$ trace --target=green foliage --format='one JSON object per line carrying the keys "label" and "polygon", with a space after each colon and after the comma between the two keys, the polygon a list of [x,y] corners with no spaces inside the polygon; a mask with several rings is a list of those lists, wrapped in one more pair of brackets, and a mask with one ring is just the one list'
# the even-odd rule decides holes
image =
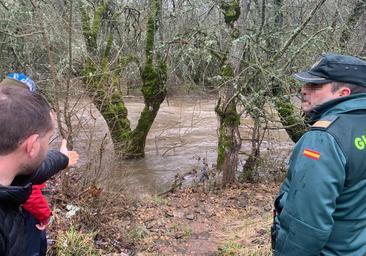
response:
{"label": "green foliage", "polygon": [[94,238],[95,234],[91,233],[83,233],[75,229],[72,225],[67,231],[60,232],[57,237],[56,242],[56,250],[58,256],[95,256],[100,255],[96,249],[94,243]]}
{"label": "green foliage", "polygon": [[224,19],[226,24],[231,25],[238,20],[238,19],[240,15],[240,4],[239,0],[232,0],[231,3],[228,3],[224,0],[222,0],[220,4],[220,8],[223,10],[224,14]]}

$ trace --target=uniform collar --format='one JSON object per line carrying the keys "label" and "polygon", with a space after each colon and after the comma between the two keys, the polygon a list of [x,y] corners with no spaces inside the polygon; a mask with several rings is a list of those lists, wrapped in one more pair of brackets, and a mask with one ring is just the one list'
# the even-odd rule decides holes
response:
{"label": "uniform collar", "polygon": [[366,93],[360,93],[356,94],[331,100],[315,108],[309,113],[310,121],[311,123],[316,121],[327,115],[333,115],[350,112],[355,110],[359,110],[366,109]]}

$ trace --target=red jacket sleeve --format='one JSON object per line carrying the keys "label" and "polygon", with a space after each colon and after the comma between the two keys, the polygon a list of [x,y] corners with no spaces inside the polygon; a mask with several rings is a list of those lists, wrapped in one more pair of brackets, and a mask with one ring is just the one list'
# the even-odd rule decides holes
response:
{"label": "red jacket sleeve", "polygon": [[26,210],[33,216],[41,223],[44,224],[48,223],[49,219],[51,215],[51,211],[49,207],[48,203],[46,199],[43,195],[42,193],[42,189],[45,188],[45,183],[38,185],[32,185],[32,192],[30,196],[27,201],[23,204],[23,208]]}

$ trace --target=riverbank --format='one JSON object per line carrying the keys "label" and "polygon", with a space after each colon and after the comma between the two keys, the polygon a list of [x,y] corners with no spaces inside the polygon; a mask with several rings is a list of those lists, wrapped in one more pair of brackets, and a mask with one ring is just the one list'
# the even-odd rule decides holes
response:
{"label": "riverbank", "polygon": [[[226,189],[207,192],[201,186],[180,189],[163,197],[154,196],[138,199],[128,196],[128,192],[120,194],[105,193],[97,188],[92,187],[73,198],[68,198],[57,193],[51,196],[55,210],[55,220],[49,229],[51,249],[48,255],[183,255],[270,255],[270,237],[269,232],[271,221],[271,212],[273,199],[278,189],[278,184],[273,183],[263,184],[246,184],[236,185]],[[74,248],[73,254],[60,254],[60,239],[64,239],[63,243],[80,249]],[[73,210],[77,209],[71,217],[66,217]],[[84,251],[80,253],[82,246]],[[87,254],[84,250],[90,250]]]}

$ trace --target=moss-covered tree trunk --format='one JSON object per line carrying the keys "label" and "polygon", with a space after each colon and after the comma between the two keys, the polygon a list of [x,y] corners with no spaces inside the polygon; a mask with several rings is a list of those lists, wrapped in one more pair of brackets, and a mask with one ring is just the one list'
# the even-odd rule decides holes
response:
{"label": "moss-covered tree trunk", "polygon": [[129,137],[131,132],[130,125],[127,115],[127,110],[124,103],[123,96],[118,87],[118,81],[121,69],[124,64],[122,58],[118,61],[118,66],[111,67],[109,63],[112,56],[113,32],[113,23],[107,23],[106,43],[105,46],[98,46],[98,34],[100,33],[102,25],[102,19],[108,11],[108,7],[111,1],[102,1],[93,14],[89,12],[81,5],[80,10],[82,21],[82,29],[88,55],[82,69],[82,72],[89,96],[92,98],[93,102],[100,111],[107,123],[116,149],[119,150],[125,147],[126,141]]}
{"label": "moss-covered tree trunk", "polygon": [[144,151],[146,138],[158,112],[161,104],[165,100],[166,94],[166,88],[165,86],[167,74],[167,69],[165,61],[155,47],[159,21],[161,16],[162,2],[161,0],[150,0],[150,11],[147,25],[145,55],[145,63],[141,73],[141,77],[143,82],[142,91],[145,105],[138,121],[138,123],[131,135],[128,147],[125,151],[126,157],[144,157]]}
{"label": "moss-covered tree trunk", "polygon": [[[218,145],[217,168],[223,172],[223,184],[225,185],[234,182],[236,179],[236,174],[238,162],[238,155],[241,145],[241,140],[239,131],[238,127],[240,122],[240,117],[236,109],[236,103],[233,101],[229,103],[226,108],[220,101],[220,98],[216,107],[216,113],[219,118]],[[221,112],[222,109],[225,112]]]}
{"label": "moss-covered tree trunk", "polygon": [[[111,48],[113,43],[113,24],[107,25],[107,42],[105,48],[98,47],[98,35],[101,29],[102,17],[107,14],[110,1],[104,1],[97,8],[92,18],[88,12],[81,8],[83,31],[84,36],[88,53],[88,58],[85,63],[83,70],[84,79],[87,85],[89,94],[92,98],[95,105],[99,108],[109,127],[116,150],[121,153],[124,158],[138,158],[144,156],[144,151],[146,138],[158,112],[161,104],[164,100],[166,96],[166,90],[165,86],[167,69],[165,62],[155,48],[159,20],[161,12],[162,0],[150,0],[150,11],[147,24],[146,36],[145,63],[141,70],[141,76],[143,84],[142,89],[145,106],[139,118],[138,123],[135,129],[131,130],[130,123],[127,117],[128,113],[124,103],[123,95],[117,86],[121,69],[128,62],[127,58],[120,58],[119,67],[111,67],[109,63],[112,56]],[[99,56],[101,51],[103,56]]]}
{"label": "moss-covered tree trunk", "polygon": [[219,93],[218,101],[215,110],[219,120],[218,137],[217,169],[223,172],[223,186],[235,182],[238,164],[238,157],[241,146],[241,140],[239,131],[240,115],[237,110],[237,99],[235,95],[236,90],[238,87],[238,77],[239,73],[241,56],[243,55],[243,48],[240,42],[235,39],[239,36],[240,30],[237,23],[241,14],[241,5],[239,0],[232,1],[221,1],[221,10],[223,11],[225,23],[232,37],[232,41],[225,61],[222,67],[222,75],[225,80],[225,84]]}

